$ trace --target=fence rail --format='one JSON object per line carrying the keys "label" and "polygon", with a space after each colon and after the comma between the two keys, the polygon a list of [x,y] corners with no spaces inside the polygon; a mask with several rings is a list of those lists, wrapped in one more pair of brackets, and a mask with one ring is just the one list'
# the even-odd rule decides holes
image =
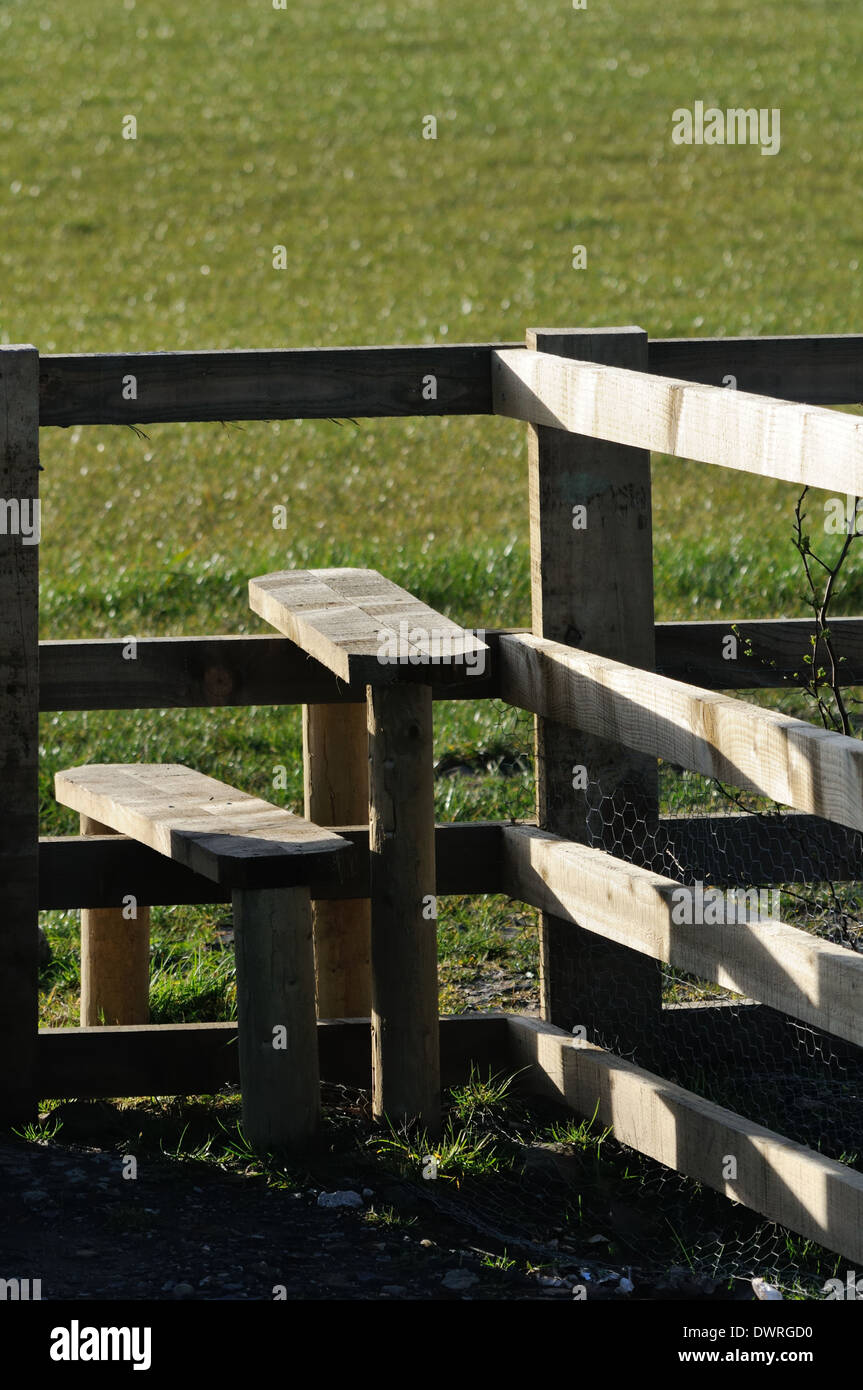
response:
{"label": "fence rail", "polygon": [[[491,368],[494,353],[523,347],[514,343],[324,348],[247,351],[51,354],[40,356],[39,424],[45,426],[302,418],[494,414]],[[845,405],[863,402],[863,335],[707,339],[660,339],[648,341],[647,370],[658,375],[717,385],[733,375],[740,390],[816,405]],[[136,399],[124,399],[124,379],[135,379]],[[436,397],[423,392],[423,377],[435,376]]]}
{"label": "fence rail", "polygon": [[714,386],[698,384],[591,362],[570,360],[551,354],[508,350],[493,354],[494,411],[504,416],[593,438],[809,486],[863,495],[863,419],[848,414]]}
{"label": "fence rail", "polygon": [[533,827],[504,828],[504,880],[509,894],[663,963],[771,1007],[858,1045],[863,1045],[863,1016],[859,1007],[863,989],[863,956],[772,919],[679,924],[673,919],[679,885],[675,880],[633,865],[598,850],[567,842]]}
{"label": "fence rail", "polygon": [[507,636],[501,641],[501,696],[510,704],[707,776],[856,830],[863,830],[863,742],[770,710],[531,635]]}
{"label": "fence rail", "polygon": [[[285,637],[258,635],[136,638],[134,659],[127,659],[130,638],[45,640],[39,643],[39,706],[42,711],[176,708],[266,705],[363,703],[363,691],[345,684]],[[798,687],[815,628],[808,620],[659,623],[655,625],[656,669],[660,675],[717,690]],[[486,670],[435,693],[433,698],[453,700],[498,698],[501,693],[499,650],[500,638],[527,630],[508,628],[487,630],[484,637],[490,649]],[[863,683],[863,619],[831,619],[831,635],[846,685]],[[738,635],[738,655],[728,660],[728,638]]]}

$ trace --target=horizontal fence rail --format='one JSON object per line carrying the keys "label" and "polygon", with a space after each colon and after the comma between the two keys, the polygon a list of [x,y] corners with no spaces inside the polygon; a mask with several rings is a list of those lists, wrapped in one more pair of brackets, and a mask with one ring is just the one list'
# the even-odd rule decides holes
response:
{"label": "horizontal fence rail", "polygon": [[[813,816],[791,813],[780,820],[737,814],[696,817],[660,816],[656,841],[664,850],[663,863],[684,862],[693,876],[717,884],[740,882],[770,884],[787,881],[776,853],[777,833],[786,837],[788,846],[815,876],[837,882],[857,880],[863,863],[863,840],[859,834]],[[130,838],[113,835],[42,836],[39,843],[39,909],[44,911],[116,906],[127,893],[148,906],[229,902],[230,892]],[[502,834],[510,822],[439,823],[435,829],[436,890],[439,895],[508,892],[502,865]],[[350,873],[341,878],[311,883],[311,895],[320,901],[369,897],[368,827],[338,825],[331,828],[354,845]]]}
{"label": "horizontal fence rail", "polygon": [[673,917],[680,885],[672,879],[632,865],[596,849],[570,842],[533,827],[504,828],[504,878],[507,891],[513,896],[612,941],[773,1008],[858,1045],[863,1045],[863,1015],[859,1006],[863,991],[863,956],[776,920],[677,925]]}
{"label": "horizontal fence rail", "polygon": [[863,742],[754,705],[534,636],[503,637],[500,650],[502,698],[510,704],[760,795],[796,809],[824,817],[852,829],[863,830]]}
{"label": "horizontal fence rail", "polygon": [[[261,635],[137,638],[134,659],[128,659],[129,638],[58,640],[40,641],[40,709],[44,711],[172,708],[331,703],[365,703],[365,689],[349,687],[285,637]],[[655,627],[657,673],[717,690],[798,687],[815,626],[805,620],[726,621],[658,623]],[[527,630],[512,628],[486,631],[485,640],[491,650],[485,671],[434,693],[435,699],[484,699],[500,697],[498,639]],[[845,685],[863,683],[863,618],[832,619],[829,627]],[[739,634],[737,656],[728,660],[728,638]]]}
{"label": "horizontal fence rail", "polygon": [[494,410],[500,415],[595,438],[794,483],[859,495],[863,493],[863,419],[849,414],[743,392],[556,356],[552,353],[508,350],[493,354]]}
{"label": "horizontal fence rail", "polygon": [[[40,709],[54,711],[313,704],[365,703],[365,686],[357,684],[350,686],[284,636],[245,635],[221,637],[172,637],[136,639],[134,660],[123,656],[129,649],[129,638],[40,642]],[[491,654],[482,671],[461,675],[453,665],[452,682],[434,691],[437,699],[485,699],[497,696],[494,656],[500,633],[519,629],[503,629],[485,635]]]}
{"label": "horizontal fence rail", "polygon": [[[492,413],[489,345],[413,346],[258,351],[180,352],[51,356],[40,358],[40,425],[125,424],[172,422],[463,415]],[[124,399],[124,381],[134,377],[136,399]]]}
{"label": "horizontal fence rail", "polygon": [[[37,1045],[38,1094],[42,1097],[120,1097],[182,1094],[217,1094],[225,1085],[239,1082],[237,1024],[233,1022],[39,1029]],[[468,1080],[472,1065],[484,1072],[505,1070],[508,1059],[506,1018],[502,1015],[489,1013],[443,1017],[440,1021],[440,1059],[443,1085],[451,1085]],[[321,1080],[369,1089],[371,1082],[370,1023],[365,1019],[318,1020],[317,1035]]]}
{"label": "horizontal fence rail", "polygon": [[[230,902],[230,890],[200,876],[133,839],[115,834],[41,838],[39,854],[40,910],[116,906],[128,892],[147,905]],[[496,822],[442,823],[435,828],[436,890],[440,895],[501,892],[500,824]],[[310,881],[311,898],[326,900],[368,898],[370,890],[367,826],[340,826],[331,828],[353,844],[355,851],[343,876],[328,875]]]}
{"label": "horizontal fence rail", "polygon": [[[801,688],[803,679],[809,679],[811,672],[804,659],[812,654],[813,623],[807,619],[770,619],[750,621],[720,620],[656,624],[656,669],[661,675],[718,690],[775,689],[787,687]],[[855,618],[831,618],[829,625],[831,639],[844,687],[863,683],[863,620]],[[729,637],[738,641],[729,646]]]}
{"label": "horizontal fence rail", "polygon": [[[468,345],[290,349],[260,351],[164,352],[113,354],[53,354],[40,356],[40,425],[49,426],[301,418],[494,414],[491,374],[493,353],[505,350],[527,351],[517,343]],[[657,375],[717,385],[733,375],[740,390],[816,405],[846,405],[863,401],[863,335],[708,339],[659,339],[648,342],[648,370]],[[435,377],[434,395],[423,382],[430,375]],[[129,399],[128,378],[134,378],[135,399]]]}

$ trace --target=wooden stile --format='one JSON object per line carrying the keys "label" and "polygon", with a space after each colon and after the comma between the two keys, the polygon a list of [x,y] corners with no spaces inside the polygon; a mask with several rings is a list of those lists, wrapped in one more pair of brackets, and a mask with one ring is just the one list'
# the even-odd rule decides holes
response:
{"label": "wooden stile", "polygon": [[[80,1018],[81,1026],[126,1026],[146,1024],[149,1018],[150,908],[137,902],[138,894],[126,892],[123,906],[81,908],[81,989]],[[86,836],[112,834],[111,828],[83,813],[81,817],[81,833]]]}
{"label": "wooden stile", "polygon": [[439,1128],[440,1114],[434,801],[433,788],[432,687],[483,669],[488,656],[487,644],[373,570],[330,569],[275,573],[249,581],[250,606],[347,683],[367,683],[369,751],[369,864],[371,919],[373,1113],[398,1121],[419,1119],[431,1134]]}
{"label": "wooden stile", "polygon": [[[533,632],[575,646],[584,645],[652,667],[654,659],[654,634],[650,462],[646,453],[545,428],[528,426]],[[657,1037],[661,999],[658,967],[627,949],[595,939],[547,913],[541,918],[541,982],[544,1017],[568,1028],[579,1025],[619,1041],[622,1048],[649,1048]],[[613,803],[629,836],[644,836],[658,816],[656,765],[641,755],[580,733],[543,713],[536,726],[537,814],[541,826],[574,840],[589,839],[591,808],[600,794]],[[548,353],[645,366],[647,337],[638,327],[610,330],[530,331],[527,357],[542,357]],[[584,767],[589,787],[574,788],[574,768]]]}
{"label": "wooden stile", "polygon": [[[307,705],[303,707],[304,777],[305,817],[318,825],[331,826],[342,823],[364,823],[368,814],[368,731],[365,705]],[[336,900],[315,899],[312,904],[314,933],[317,1010],[320,1018],[369,1017],[371,1004],[370,936],[371,924],[369,901],[360,898]]]}
{"label": "wooden stile", "polygon": [[[25,544],[20,508],[30,507],[29,523],[37,518],[39,483],[38,396],[39,364],[37,350],[30,346],[0,346],[0,493],[8,510],[0,539],[0,778],[3,800],[0,822],[0,881],[3,901],[0,913],[0,979],[4,996],[0,1016],[0,1117],[6,1123],[26,1122],[35,1117],[35,1077],[38,1013],[38,544]],[[15,527],[14,507],[19,507],[19,527]]]}

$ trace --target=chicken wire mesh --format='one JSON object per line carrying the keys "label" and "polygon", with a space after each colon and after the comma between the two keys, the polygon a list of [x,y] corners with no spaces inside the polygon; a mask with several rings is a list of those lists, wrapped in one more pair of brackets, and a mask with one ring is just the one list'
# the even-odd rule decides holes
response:
{"label": "chicken wire mesh", "polygon": [[[587,1030],[589,1040],[740,1115],[863,1172],[863,1049],[714,983],[619,948],[588,932],[578,932],[578,950],[571,950],[572,926],[546,947],[558,999],[575,998],[571,1015],[553,1020],[568,1028],[579,1021],[586,990],[593,984],[595,1005]],[[582,842],[697,890],[757,894],[772,917],[850,952],[863,951],[863,885],[860,881],[862,836],[665,764],[659,764],[658,815],[647,817],[595,776],[586,780]],[[677,1233],[683,1263],[694,1279],[736,1281],[761,1275],[784,1289],[786,1296],[823,1297],[823,1285],[848,1262],[630,1150],[626,1155],[627,1172],[637,1179],[639,1210],[651,1203],[658,1224]],[[533,742],[533,719],[518,713],[510,733],[524,758]],[[647,1233],[633,1243],[645,1257],[662,1242]],[[645,1006],[645,994],[659,983],[661,1016]]]}

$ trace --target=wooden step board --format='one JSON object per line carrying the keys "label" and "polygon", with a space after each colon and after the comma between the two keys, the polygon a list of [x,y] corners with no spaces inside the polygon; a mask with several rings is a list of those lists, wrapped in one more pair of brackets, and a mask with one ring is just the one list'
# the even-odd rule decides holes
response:
{"label": "wooden step board", "polygon": [[344,568],[278,572],[249,580],[250,608],[346,682],[376,685],[404,681],[435,685],[463,682],[467,674],[484,674],[489,653],[485,643],[374,570]]}
{"label": "wooden step board", "polygon": [[[328,830],[180,764],[88,765],[56,773],[56,798],[92,821],[127,835],[216,882],[231,887],[236,961],[239,1055],[244,1131],[251,1144],[262,1151],[304,1147],[315,1138],[321,1116],[316,1024],[314,960],[309,880],[320,871],[340,874],[350,843]],[[103,946],[110,950],[110,931]]]}
{"label": "wooden step board", "polygon": [[322,874],[341,875],[350,843],[334,832],[180,764],[93,764],[57,772],[55,779],[56,800],[122,834],[126,834],[206,878],[232,888],[259,888],[299,886]]}

